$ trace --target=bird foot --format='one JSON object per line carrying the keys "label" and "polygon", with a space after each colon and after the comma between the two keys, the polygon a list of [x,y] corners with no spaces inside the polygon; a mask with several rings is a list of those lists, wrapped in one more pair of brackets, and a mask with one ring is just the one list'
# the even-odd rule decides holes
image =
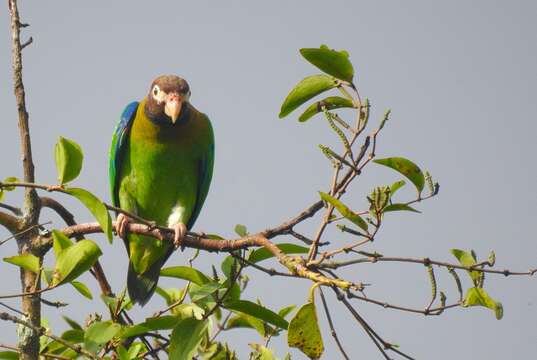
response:
{"label": "bird foot", "polygon": [[179,248],[180,247],[185,236],[187,232],[186,224],[182,223],[177,223],[179,224],[175,224],[172,228],[174,229],[174,245],[175,249]]}
{"label": "bird foot", "polygon": [[127,233],[129,223],[133,222],[131,218],[122,213],[121,213],[117,216],[116,223],[116,231],[118,235],[122,238],[125,238]]}

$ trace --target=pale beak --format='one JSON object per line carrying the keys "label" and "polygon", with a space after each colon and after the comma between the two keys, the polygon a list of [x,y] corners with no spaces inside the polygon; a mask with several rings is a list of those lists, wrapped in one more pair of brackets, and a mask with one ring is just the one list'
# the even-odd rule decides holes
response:
{"label": "pale beak", "polygon": [[171,93],[166,96],[164,112],[165,112],[165,114],[171,118],[173,124],[176,124],[175,123],[178,118],[181,111],[182,106],[182,102],[180,99],[179,95],[176,93]]}

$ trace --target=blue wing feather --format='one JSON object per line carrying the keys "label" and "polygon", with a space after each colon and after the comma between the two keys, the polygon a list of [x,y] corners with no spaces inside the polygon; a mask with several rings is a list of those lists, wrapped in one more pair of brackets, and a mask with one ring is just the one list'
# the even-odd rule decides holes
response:
{"label": "blue wing feather", "polygon": [[118,192],[119,178],[120,178],[119,173],[127,146],[130,130],[132,126],[139,103],[135,101],[128,104],[124,110],[118,123],[114,131],[110,152],[109,174],[112,199],[113,206],[119,206]]}

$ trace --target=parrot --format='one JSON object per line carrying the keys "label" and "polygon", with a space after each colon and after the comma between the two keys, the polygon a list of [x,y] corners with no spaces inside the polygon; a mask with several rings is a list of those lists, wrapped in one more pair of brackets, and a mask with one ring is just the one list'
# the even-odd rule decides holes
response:
{"label": "parrot", "polygon": [[212,125],[207,115],[197,110],[190,102],[191,90],[186,80],[174,75],[161,75],[153,81],[145,98],[139,102],[132,102],[126,106],[114,131],[110,150],[109,174],[112,204],[130,213],[174,230],[174,242],[137,234],[127,233],[128,223],[136,221],[120,212],[116,220],[116,232],[123,239],[129,258],[127,278],[127,291],[132,302],[144,307],[156,289],[161,268],[194,224],[207,197],[213,173],[214,157],[214,137]]}

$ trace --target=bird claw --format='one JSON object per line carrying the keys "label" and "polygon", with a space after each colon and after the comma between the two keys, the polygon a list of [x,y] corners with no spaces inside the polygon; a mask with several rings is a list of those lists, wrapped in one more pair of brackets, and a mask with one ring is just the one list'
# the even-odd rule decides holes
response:
{"label": "bird claw", "polygon": [[187,232],[186,224],[182,223],[178,223],[173,226],[174,232],[174,245],[175,249],[176,249],[180,247],[185,236]]}
{"label": "bird claw", "polygon": [[121,213],[117,216],[116,223],[116,230],[117,234],[122,238],[125,238],[127,233],[128,228],[128,224],[133,221],[132,220],[131,218],[122,213]]}

